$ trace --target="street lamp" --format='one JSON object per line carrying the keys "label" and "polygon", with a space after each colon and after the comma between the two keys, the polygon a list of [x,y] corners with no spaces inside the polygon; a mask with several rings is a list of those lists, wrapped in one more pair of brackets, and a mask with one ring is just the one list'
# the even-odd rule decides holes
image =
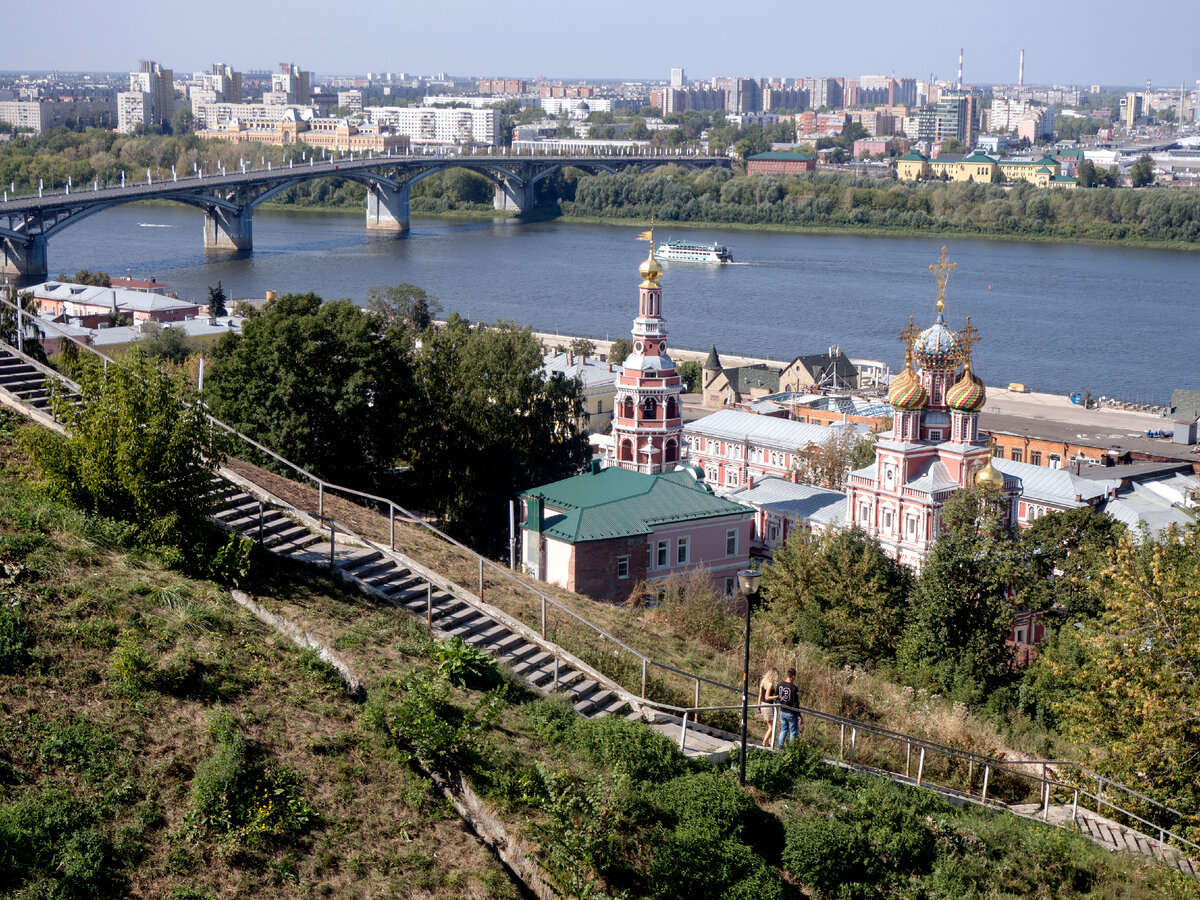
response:
{"label": "street lamp", "polygon": [[745,599],[746,607],[742,709],[741,722],[741,747],[739,767],[739,784],[744,787],[746,766],[747,738],[748,687],[750,640],[751,610],[758,594],[762,573],[754,569],[744,569],[737,573],[739,592]]}

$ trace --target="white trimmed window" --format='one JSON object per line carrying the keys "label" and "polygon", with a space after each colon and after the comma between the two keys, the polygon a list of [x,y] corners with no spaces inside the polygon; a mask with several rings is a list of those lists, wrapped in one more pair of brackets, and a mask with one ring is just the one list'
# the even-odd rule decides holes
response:
{"label": "white trimmed window", "polygon": [[668,556],[668,542],[664,540],[657,541],[656,568],[665,568],[669,565]]}
{"label": "white trimmed window", "polygon": [[731,557],[736,556],[738,552],[738,534],[737,529],[728,529],[726,536],[726,556]]}
{"label": "white trimmed window", "polygon": [[689,561],[689,537],[680,537],[677,541],[676,564],[681,565],[686,565]]}
{"label": "white trimmed window", "polygon": [[629,556],[622,556],[617,558],[617,575],[618,579],[627,579],[629,576]]}

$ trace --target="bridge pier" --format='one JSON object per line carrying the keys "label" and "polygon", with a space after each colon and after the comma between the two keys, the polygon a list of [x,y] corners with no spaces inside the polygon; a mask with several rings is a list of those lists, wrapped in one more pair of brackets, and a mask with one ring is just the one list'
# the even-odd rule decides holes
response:
{"label": "bridge pier", "polygon": [[204,249],[209,250],[221,250],[248,251],[252,249],[252,207],[248,204],[244,204],[233,210],[220,206],[211,206],[205,209],[204,234]]}
{"label": "bridge pier", "polygon": [[410,229],[410,184],[406,182],[393,189],[386,185],[376,184],[368,185],[366,213],[366,227],[368,231],[394,234],[398,236],[407,235]]}
{"label": "bridge pier", "polygon": [[518,182],[506,178],[496,185],[494,197],[494,209],[499,210],[525,212],[531,211],[534,206],[534,184],[529,180]]}
{"label": "bridge pier", "polygon": [[0,237],[0,275],[16,275],[21,281],[30,282],[40,279],[44,280],[48,277],[47,256],[47,240],[45,236],[37,234],[22,240],[10,237]]}

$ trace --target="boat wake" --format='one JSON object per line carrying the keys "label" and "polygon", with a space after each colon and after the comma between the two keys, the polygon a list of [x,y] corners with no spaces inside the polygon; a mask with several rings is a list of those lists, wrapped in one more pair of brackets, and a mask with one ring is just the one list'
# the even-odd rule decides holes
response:
{"label": "boat wake", "polygon": [[173,228],[178,226],[166,224],[152,223],[140,222],[136,224],[140,227],[167,228]]}

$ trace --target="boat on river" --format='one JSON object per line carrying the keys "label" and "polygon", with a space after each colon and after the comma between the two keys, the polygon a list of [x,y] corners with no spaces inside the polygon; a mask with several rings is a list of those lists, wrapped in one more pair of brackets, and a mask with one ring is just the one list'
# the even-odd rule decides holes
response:
{"label": "boat on river", "polygon": [[668,240],[661,243],[654,251],[655,258],[661,261],[683,261],[713,263],[728,263],[733,261],[732,255],[727,246],[714,243],[705,243],[685,241]]}

